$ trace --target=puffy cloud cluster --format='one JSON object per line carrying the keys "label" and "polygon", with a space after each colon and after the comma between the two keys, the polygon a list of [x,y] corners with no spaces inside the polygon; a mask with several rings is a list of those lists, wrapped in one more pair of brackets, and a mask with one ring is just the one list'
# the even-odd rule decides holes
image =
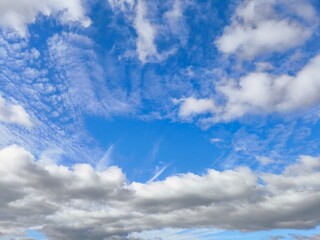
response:
{"label": "puffy cloud cluster", "polygon": [[[243,2],[237,9],[232,21],[231,25],[225,28],[222,36],[217,39],[216,44],[219,50],[227,54],[237,54],[243,58],[252,58],[264,53],[277,52],[282,52],[305,42],[312,35],[312,27],[317,21],[316,11],[307,1],[293,2],[288,0],[274,1],[269,1],[249,0]],[[285,13],[278,10],[285,9]]]}
{"label": "puffy cloud cluster", "polygon": [[282,113],[291,111],[307,107],[311,107],[320,102],[320,57],[319,55],[311,59],[294,77],[286,74],[277,76],[267,73],[259,72],[254,72],[242,77],[238,81],[230,80],[217,84],[217,91],[224,97],[225,101],[220,104],[216,103],[214,99],[197,99],[192,97],[182,100],[179,113],[180,117],[184,118],[202,114],[210,113],[212,116],[208,120],[212,122],[223,121],[229,121],[243,116],[249,113],[255,113],[262,114],[275,112]]}
{"label": "puffy cloud cluster", "polygon": [[36,18],[41,14],[47,16],[53,15],[57,15],[62,22],[68,22],[79,21],[85,27],[90,26],[90,19],[85,16],[85,10],[82,4],[82,0],[70,0],[66,1],[54,0],[30,0],[26,1],[22,0],[11,0],[9,1],[0,1],[0,25],[11,28],[17,31],[21,36],[25,36],[27,32],[27,25],[35,22]]}
{"label": "puffy cloud cluster", "polygon": [[26,111],[21,105],[14,104],[10,104],[6,103],[5,99],[0,96],[0,121],[9,122],[24,125],[22,126],[30,127],[32,124],[29,114]]}
{"label": "puffy cloud cluster", "polygon": [[47,163],[47,161],[35,160],[32,154],[20,147],[13,145],[0,150],[0,190],[5,193],[0,196],[0,234],[5,235],[23,233],[25,229],[34,228],[40,229],[51,239],[126,239],[130,233],[153,229],[172,228],[209,227],[227,229],[254,230],[281,228],[312,228],[320,224],[320,213],[313,210],[319,208],[320,198],[320,159],[308,156],[302,156],[298,162],[287,167],[281,174],[263,173],[258,174],[246,167],[240,167],[234,170],[218,171],[210,169],[203,175],[188,173],[169,177],[165,180],[148,183],[128,183],[125,176],[119,168],[114,166],[100,172],[94,170],[89,164],[77,164],[70,167]]}

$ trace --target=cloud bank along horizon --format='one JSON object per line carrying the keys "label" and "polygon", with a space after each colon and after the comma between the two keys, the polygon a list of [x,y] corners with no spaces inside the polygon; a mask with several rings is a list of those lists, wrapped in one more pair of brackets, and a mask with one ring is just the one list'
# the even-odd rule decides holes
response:
{"label": "cloud bank along horizon", "polygon": [[273,0],[219,1],[175,0],[157,1],[139,0],[69,1],[65,2],[58,0],[30,1],[0,1],[0,188],[4,194],[0,195],[0,239],[198,239],[319,239],[320,209],[320,121],[320,65],[319,20],[320,6],[317,1]]}

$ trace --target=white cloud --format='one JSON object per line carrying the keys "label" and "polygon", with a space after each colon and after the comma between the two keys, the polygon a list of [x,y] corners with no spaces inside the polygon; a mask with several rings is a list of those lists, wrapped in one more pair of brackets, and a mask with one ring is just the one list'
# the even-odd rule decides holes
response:
{"label": "white cloud", "polygon": [[243,77],[238,81],[227,81],[216,85],[218,92],[224,96],[225,100],[221,105],[216,104],[214,99],[198,99],[190,98],[184,99],[180,107],[179,116],[183,118],[202,114],[211,113],[211,118],[206,120],[213,122],[226,121],[234,120],[250,113],[257,114],[266,114],[275,112],[282,113],[288,112],[303,108],[311,107],[320,102],[320,57],[319,55],[311,59],[295,76],[285,75],[275,76],[268,73],[257,72],[251,73]]}
{"label": "white cloud", "polygon": [[[110,110],[118,111],[125,104],[116,100],[113,92],[106,93],[105,80],[98,58],[94,51],[94,42],[81,34],[67,33],[56,34],[49,38],[47,43],[38,49],[29,47],[27,39],[19,38],[14,34],[1,31],[0,44],[0,64],[2,68],[0,76],[3,80],[1,95],[8,103],[22,105],[31,117],[33,128],[22,128],[14,124],[0,124],[0,147],[15,143],[32,150],[34,154],[40,155],[45,151],[51,149],[58,149],[62,153],[54,154],[58,161],[60,155],[62,159],[67,156],[70,161],[75,162],[79,160],[77,156],[82,155],[81,161],[90,161],[95,162],[102,157],[103,151],[85,131],[80,130],[84,123],[81,115],[86,113],[95,114],[108,114]],[[118,91],[117,98],[120,95]]]}
{"label": "white cloud", "polygon": [[160,168],[158,167],[157,166],[156,171],[152,178],[150,180],[149,179],[147,183],[150,183],[154,181],[168,168],[171,164],[168,164]]}
{"label": "white cloud", "polygon": [[152,59],[156,58],[157,60],[158,53],[155,41],[156,34],[157,34],[155,26],[148,20],[147,15],[147,11],[145,3],[143,0],[139,0],[136,7],[136,14],[134,22],[134,26],[138,35],[136,44],[139,60],[144,63],[149,60]]}
{"label": "white cloud", "polygon": [[[222,36],[216,40],[216,44],[219,50],[227,54],[237,54],[244,58],[252,58],[264,53],[277,52],[281,52],[304,43],[311,35],[312,30],[312,26],[315,22],[316,16],[315,11],[309,3],[305,2],[299,4],[299,8],[290,6],[296,4],[289,1],[263,1],[251,0],[249,1],[244,1],[238,8],[230,26],[225,28]],[[275,10],[277,4],[279,4],[292,14],[298,16],[303,19],[303,21],[299,21],[284,15]]]}
{"label": "white cloud", "polygon": [[219,138],[212,138],[208,141],[210,141],[210,143],[214,144],[223,142],[223,139]]}
{"label": "white cloud", "polygon": [[25,36],[27,32],[27,25],[36,21],[37,17],[41,14],[46,16],[57,15],[62,22],[70,22],[79,21],[85,27],[89,26],[91,22],[89,18],[85,16],[85,10],[82,4],[81,0],[70,0],[66,1],[54,0],[30,0],[26,1],[22,0],[15,0],[5,1],[1,0],[0,3],[0,25],[16,30],[21,36]]}
{"label": "white cloud", "polygon": [[24,108],[20,105],[14,104],[10,104],[6,103],[5,99],[0,96],[0,121],[2,121],[12,123],[20,124],[27,127],[31,127],[32,125],[31,119],[29,115]]}
{"label": "white cloud", "polygon": [[[50,57],[49,61],[59,73],[61,84],[67,87],[68,91],[58,96],[62,106],[69,108],[57,113],[60,115],[65,114],[65,110],[76,113],[80,109],[87,112],[93,113],[97,115],[108,115],[111,113],[127,113],[132,110],[128,100],[126,94],[122,89],[115,91],[110,90],[104,80],[105,74],[104,70],[101,65],[97,54],[94,50],[95,44],[93,40],[86,36],[74,33],[66,33],[56,34],[48,39],[48,48]],[[74,116],[75,119],[80,116]]]}
{"label": "white cloud", "polygon": [[171,9],[164,13],[164,17],[167,22],[167,26],[169,30],[172,35],[178,37],[180,41],[182,44],[186,44],[188,36],[188,31],[184,17],[184,9],[186,5],[187,4],[183,1],[179,0],[174,0],[173,4]]}
{"label": "white cloud", "polygon": [[179,116],[180,116],[183,118],[199,114],[211,113],[215,111],[217,107],[216,106],[214,102],[210,99],[197,99],[193,97],[189,97],[182,100],[182,104],[181,104],[179,112]]}
{"label": "white cloud", "polygon": [[203,228],[199,229],[179,229],[165,228],[167,229],[157,230],[145,231],[138,233],[134,233],[130,234],[130,239],[135,240],[133,239],[146,240],[201,240],[211,240],[216,238],[212,236],[212,235],[216,233],[220,233],[221,231],[222,230],[212,229],[207,229]]}
{"label": "white cloud", "polygon": [[189,173],[169,177],[162,181],[157,181],[146,184],[134,182],[130,183],[126,182],[126,177],[118,167],[110,167],[101,172],[97,172],[89,164],[78,164],[68,167],[48,162],[36,161],[32,154],[17,146],[13,145],[0,150],[0,190],[7,193],[0,196],[0,232],[4,235],[21,233],[25,230],[37,226],[43,226],[43,230],[50,239],[123,239],[131,233],[147,230],[167,228],[200,228],[205,227],[223,229],[236,229],[253,231],[263,229],[290,228],[312,228],[319,225],[320,214],[313,210],[319,208],[320,196],[320,158],[302,156],[298,162],[288,167],[280,174],[262,173],[257,174],[244,166],[233,170],[219,171],[210,168],[203,176]]}
{"label": "white cloud", "polygon": [[95,169],[97,171],[104,171],[110,164],[112,160],[112,156],[114,148],[114,145],[111,145],[107,150],[103,156],[97,163]]}
{"label": "white cloud", "polygon": [[265,156],[256,156],[256,158],[260,163],[261,164],[264,166],[274,163],[274,160],[269,157]]}
{"label": "white cloud", "polygon": [[111,6],[113,10],[117,10],[118,9],[122,11],[131,10],[133,9],[135,2],[135,0],[108,0],[108,1]]}

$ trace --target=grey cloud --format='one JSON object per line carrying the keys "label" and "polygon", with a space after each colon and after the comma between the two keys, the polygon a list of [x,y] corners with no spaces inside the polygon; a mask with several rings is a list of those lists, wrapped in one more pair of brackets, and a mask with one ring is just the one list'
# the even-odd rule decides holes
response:
{"label": "grey cloud", "polygon": [[292,234],[291,236],[293,240],[318,240],[320,239],[320,235],[318,234],[311,236],[305,236]]}
{"label": "grey cloud", "polygon": [[249,231],[283,228],[312,228],[320,224],[320,214],[314,210],[320,208],[320,159],[308,156],[302,156],[296,163],[289,166],[280,174],[262,173],[256,173],[244,166],[233,170],[219,171],[209,169],[203,176],[190,173],[172,176],[162,181],[157,181],[150,183],[128,183],[124,174],[118,167],[112,166],[101,172],[97,172],[89,164],[77,164],[70,167],[45,163],[34,158],[32,154],[20,147],[13,145],[0,150],[0,189],[7,194],[0,195],[0,227],[0,231],[4,234],[15,234],[36,226],[42,226],[42,231],[51,239],[126,239],[130,233],[147,230],[167,228],[184,228],[205,227]]}
{"label": "grey cloud", "polygon": [[273,236],[268,239],[270,240],[280,240],[285,238],[282,236]]}

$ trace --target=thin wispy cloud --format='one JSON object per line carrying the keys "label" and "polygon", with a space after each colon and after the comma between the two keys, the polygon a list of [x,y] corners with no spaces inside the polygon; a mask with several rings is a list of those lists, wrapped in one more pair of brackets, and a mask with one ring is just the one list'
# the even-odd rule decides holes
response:
{"label": "thin wispy cloud", "polygon": [[166,165],[156,171],[153,177],[147,182],[148,184],[153,182],[169,167],[170,167],[171,164],[167,164],[169,165]]}

